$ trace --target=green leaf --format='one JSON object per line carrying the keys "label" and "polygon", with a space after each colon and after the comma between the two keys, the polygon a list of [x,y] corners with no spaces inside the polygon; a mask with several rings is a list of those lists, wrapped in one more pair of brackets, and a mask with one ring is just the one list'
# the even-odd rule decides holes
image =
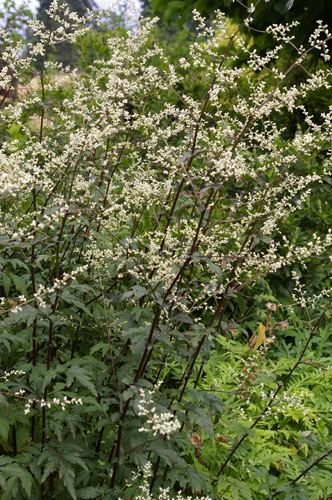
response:
{"label": "green leaf", "polygon": [[101,493],[101,490],[95,487],[85,487],[87,488],[82,488],[76,491],[77,497],[81,499],[91,499],[100,497]]}
{"label": "green leaf", "polygon": [[66,467],[65,466],[62,471],[63,482],[68,491],[73,499],[77,500],[77,498],[74,483],[75,473],[73,469]]}
{"label": "green leaf", "polygon": [[110,350],[110,344],[105,342],[100,342],[96,344],[90,349],[90,354],[92,355],[99,351],[101,352],[103,356]]}
{"label": "green leaf", "polygon": [[6,476],[4,475],[0,472],[0,486],[3,490],[5,488],[6,482]]}
{"label": "green leaf", "polygon": [[82,385],[88,389],[89,389],[92,394],[96,396],[97,396],[97,392],[93,383],[91,382],[89,373],[83,368],[76,365],[72,365],[69,370],[67,375],[67,379],[66,382],[68,387],[70,387],[75,379]]}
{"label": "green leaf", "polygon": [[15,275],[12,273],[10,274],[11,278],[17,290],[27,297],[28,294],[27,289],[27,285],[25,281],[19,276]]}
{"label": "green leaf", "polygon": [[26,319],[27,326],[31,326],[36,318],[38,313],[37,309],[33,308],[32,306],[26,305],[25,307],[24,305],[22,312],[24,316]]}
{"label": "green leaf", "polygon": [[183,313],[179,313],[171,317],[171,321],[174,322],[179,322],[189,324],[193,324],[193,322],[192,317],[191,319],[189,315]]}
{"label": "green leaf", "polygon": [[239,500],[239,491],[236,485],[234,484],[232,484],[230,489],[231,491],[232,496],[232,500]]}
{"label": "green leaf", "polygon": [[[5,417],[0,417],[0,434],[1,438],[5,441],[7,441],[10,425],[8,419],[4,418]],[[2,457],[0,457],[0,461]],[[0,464],[1,466],[1,461]]]}
{"label": "green leaf", "polygon": [[18,487],[19,489],[18,480],[18,476],[14,475],[16,476],[12,476],[6,481],[5,490],[1,495],[1,500],[16,500],[18,497]]}
{"label": "green leaf", "polygon": [[57,378],[58,374],[58,370],[56,369],[52,369],[54,370],[48,370],[45,375],[44,378],[42,386],[42,391],[44,391],[51,381]]}
{"label": "green leaf", "polygon": [[10,276],[6,274],[3,274],[2,279],[2,286],[3,286],[6,297],[10,296],[9,295],[10,290],[12,281],[11,280]]}
{"label": "green leaf", "polygon": [[212,273],[216,275],[218,278],[222,278],[223,274],[223,273],[220,267],[210,260],[207,260],[207,264]]}
{"label": "green leaf", "polygon": [[214,434],[213,425],[211,420],[206,411],[202,408],[197,407],[193,406],[190,406],[189,417],[190,415],[190,421],[195,423],[200,426],[200,428],[206,432],[212,437]]}
{"label": "green leaf", "polygon": [[70,454],[70,452],[66,457],[68,462],[79,465],[85,470],[87,471],[89,470],[87,466],[80,456],[77,453],[73,454],[75,453]]}
{"label": "green leaf", "polygon": [[171,466],[178,461],[179,455],[174,450],[167,448],[158,448],[156,451],[160,456],[166,463],[167,465]]}
{"label": "green leaf", "polygon": [[33,478],[31,474],[27,471],[25,469],[21,468],[20,479],[20,481],[25,492],[28,498],[31,498],[31,491],[33,483]]}
{"label": "green leaf", "polygon": [[23,138],[24,136],[21,132],[21,125],[17,124],[13,124],[7,129],[7,133],[14,139],[18,140]]}
{"label": "green leaf", "polygon": [[61,295],[62,295],[63,300],[69,304],[73,304],[74,305],[79,309],[83,311],[88,315],[90,316],[91,314],[89,310],[82,301],[72,294],[67,290],[63,290]]}
{"label": "green leaf", "polygon": [[0,455],[0,467],[14,462],[14,459],[10,457],[2,455],[1,457]]}
{"label": "green leaf", "polygon": [[[57,465],[58,465],[56,461],[53,457],[50,457],[50,459],[47,463],[44,469],[43,476],[42,474],[41,482],[44,482],[51,473],[57,471]],[[39,461],[37,465],[41,465]]]}
{"label": "green leaf", "polygon": [[131,288],[135,291],[135,295],[137,299],[139,299],[146,295],[148,292],[148,290],[144,287],[140,285],[136,285]]}

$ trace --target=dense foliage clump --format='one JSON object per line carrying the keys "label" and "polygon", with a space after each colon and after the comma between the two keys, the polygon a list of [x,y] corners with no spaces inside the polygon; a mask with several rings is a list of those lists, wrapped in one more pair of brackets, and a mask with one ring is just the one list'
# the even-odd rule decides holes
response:
{"label": "dense foliage clump", "polygon": [[[330,249],[332,244],[330,190],[332,108],[325,105],[331,86],[328,46],[331,34],[321,22],[304,45],[296,43],[292,25],[273,25],[265,30],[273,47],[258,55],[250,35],[256,7],[251,6],[242,24],[234,26],[219,10],[210,24],[194,10],[195,34],[180,35],[172,48],[159,41],[156,20],[145,20],[132,31],[106,29],[105,12],[80,15],[54,0],[48,12],[50,22],[30,20],[31,41],[25,45],[3,29],[0,77],[0,193],[1,207],[0,264],[1,268],[0,485],[2,499],[114,498],[209,499],[327,498],[331,491],[331,395]],[[76,46],[77,69],[56,61],[57,46]],[[321,59],[313,72],[306,66],[314,52]]]}

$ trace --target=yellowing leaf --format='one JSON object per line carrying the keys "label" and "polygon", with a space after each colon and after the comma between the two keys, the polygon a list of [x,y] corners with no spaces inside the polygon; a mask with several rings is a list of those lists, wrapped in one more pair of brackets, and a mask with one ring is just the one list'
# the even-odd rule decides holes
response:
{"label": "yellowing leaf", "polygon": [[281,472],[283,471],[284,467],[282,462],[278,461],[277,463],[276,461],[274,465],[278,471]]}
{"label": "yellowing leaf", "polygon": [[305,443],[301,445],[301,449],[303,452],[306,458],[307,457],[308,457],[309,452],[309,448],[307,443]]}
{"label": "yellowing leaf", "polygon": [[250,347],[256,350],[262,345],[263,345],[266,339],[266,326],[261,323],[259,323],[258,328],[249,341],[249,343]]}

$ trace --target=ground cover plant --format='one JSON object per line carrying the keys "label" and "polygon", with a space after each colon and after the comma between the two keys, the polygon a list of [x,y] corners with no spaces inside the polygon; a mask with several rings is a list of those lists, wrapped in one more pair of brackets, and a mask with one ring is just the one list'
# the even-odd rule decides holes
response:
{"label": "ground cover plant", "polygon": [[[52,1],[47,26],[40,20],[26,20],[33,33],[26,45],[2,28],[0,83],[0,183],[1,211],[0,262],[1,270],[0,479],[1,499],[173,498],[250,499],[276,498],[327,499],[332,491],[331,392],[330,248],[332,243],[330,193],[332,108],[327,105],[331,84],[328,27],[319,22],[305,45],[298,45],[292,33],[296,23],[269,26],[265,34],[274,48],[257,51],[252,36],[256,7],[252,3],[242,24],[233,24],[219,10],[208,24],[197,11],[192,12],[195,31],[182,34],[171,47],[160,34],[155,19],[145,19],[134,29],[107,29],[106,13],[88,12],[83,18],[60,2]],[[77,52],[77,68],[63,66],[55,56],[71,43]]]}

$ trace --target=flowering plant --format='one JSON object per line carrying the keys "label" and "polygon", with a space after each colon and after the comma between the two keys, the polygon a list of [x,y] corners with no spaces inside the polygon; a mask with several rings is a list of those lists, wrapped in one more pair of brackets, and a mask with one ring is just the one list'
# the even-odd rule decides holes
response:
{"label": "flowering plant", "polygon": [[[252,6],[244,23],[230,32],[230,25],[220,11],[210,25],[194,10],[197,33],[188,44],[186,55],[175,64],[153,35],[156,19],[144,20],[134,31],[116,33],[108,38],[108,51],[81,72],[48,58],[52,48],[63,43],[76,43],[103,20],[103,12],[80,17],[55,0],[50,9],[51,29],[35,19],[29,23],[35,39],[25,47],[9,39],[1,57],[7,63],[0,72],[1,108],[0,192],[1,200],[1,342],[3,346],[0,418],[2,423],[0,477],[3,498],[105,498],[134,497],[126,481],[138,465],[153,464],[146,477],[151,495],[157,490],[185,494],[251,498],[248,476],[254,459],[245,455],[259,429],[268,430],[270,419],[297,411],[306,426],[297,432],[313,432],[315,413],[303,403],[306,393],[288,389],[294,374],[305,359],[319,330],[323,326],[331,292],[324,269],[329,257],[332,235],[324,222],[311,231],[295,232],[295,221],[309,209],[313,193],[326,186],[331,160],[332,107],[315,117],[306,107],[308,96],[331,87],[331,75],[324,63],[311,74],[306,69],[306,61],[314,50],[327,62],[330,33],[320,22],[306,46],[297,46],[292,34],[292,25],[268,27],[267,32],[276,47],[261,55],[247,43],[256,9]],[[264,494],[279,495],[279,488],[295,488],[310,467],[305,464],[297,475],[272,471],[271,461],[259,486]],[[303,331],[302,347],[274,371],[269,360],[282,346],[283,332],[290,326]],[[282,276],[289,276],[288,302],[284,304],[275,282]],[[298,127],[292,137],[282,123],[289,117],[298,118]],[[214,435],[221,444],[212,462],[204,443],[215,443]],[[232,464],[241,457],[245,480],[236,479]],[[312,262],[321,281],[317,291],[310,281]],[[326,436],[306,451],[309,456],[327,442]],[[18,81],[18,100],[9,97],[13,80]],[[231,433],[223,431],[221,423],[236,423]],[[294,85],[292,74],[300,69],[302,78]],[[217,382],[210,373],[225,367]],[[279,56],[289,50],[288,64]]]}

